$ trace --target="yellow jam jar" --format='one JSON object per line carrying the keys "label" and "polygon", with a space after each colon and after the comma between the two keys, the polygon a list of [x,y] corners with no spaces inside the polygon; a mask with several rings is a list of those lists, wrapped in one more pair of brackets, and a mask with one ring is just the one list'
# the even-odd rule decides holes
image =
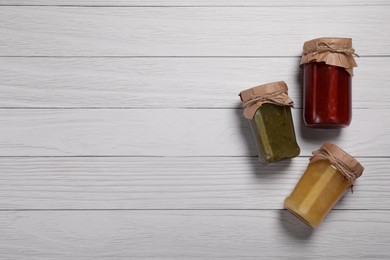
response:
{"label": "yellow jam jar", "polygon": [[321,148],[314,152],[309,164],[305,172],[290,195],[285,199],[284,204],[285,208],[304,222],[313,228],[317,227],[321,224],[328,213],[344,194],[354,183],[356,179],[362,175],[364,168],[359,162],[336,145],[329,143],[325,143]]}

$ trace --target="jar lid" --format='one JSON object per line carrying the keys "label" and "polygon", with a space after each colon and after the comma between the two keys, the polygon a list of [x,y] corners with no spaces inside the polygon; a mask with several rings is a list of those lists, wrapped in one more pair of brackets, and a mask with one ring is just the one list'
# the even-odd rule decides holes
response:
{"label": "jar lid", "polygon": [[310,160],[311,163],[321,160],[327,160],[341,172],[347,179],[353,183],[357,178],[361,176],[365,168],[353,157],[339,147],[331,143],[324,143],[318,150],[313,152],[313,155]]}
{"label": "jar lid", "polygon": [[288,90],[287,84],[283,81],[279,81],[261,85],[242,91],[239,95],[243,104],[244,110],[244,116],[248,119],[252,119],[256,111],[262,104],[266,103],[270,103],[282,106],[293,106],[293,102],[287,94]]}
{"label": "jar lid", "polygon": [[353,67],[357,67],[356,60],[355,62],[354,56],[358,56],[355,51],[352,47],[352,38],[318,38],[305,42],[303,48],[303,53],[300,64],[303,64],[311,62],[324,62],[329,65],[337,66],[345,68],[350,75],[353,75]]}
{"label": "jar lid", "polygon": [[351,53],[355,51],[352,48],[352,38],[327,37],[321,37],[323,38],[318,38],[310,40],[305,42],[303,48],[304,54],[317,51],[322,48],[326,51],[339,50],[348,53],[353,54]]}

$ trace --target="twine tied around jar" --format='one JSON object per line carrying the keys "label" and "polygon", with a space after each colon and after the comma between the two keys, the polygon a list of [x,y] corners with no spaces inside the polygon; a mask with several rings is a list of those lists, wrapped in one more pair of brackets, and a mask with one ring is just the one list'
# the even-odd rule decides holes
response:
{"label": "twine tied around jar", "polygon": [[258,108],[267,103],[273,104],[281,106],[293,106],[293,102],[287,94],[288,90],[287,84],[283,81],[279,81],[261,85],[242,91],[239,95],[241,99],[244,110],[244,117],[250,120],[253,118]]}
{"label": "twine tied around jar", "polygon": [[330,143],[326,143],[316,151],[314,151],[312,156],[310,159],[310,164],[320,160],[327,160],[331,164],[344,176],[347,181],[351,183],[351,189],[353,193],[352,187],[356,179],[362,175],[364,168],[357,160],[348,154],[336,145]]}
{"label": "twine tied around jar", "polygon": [[353,68],[358,66],[357,65],[354,57],[359,57],[359,56],[352,47],[352,38],[318,38],[305,42],[303,48],[303,54],[301,58],[300,65],[312,62],[324,62],[328,65],[336,66],[344,68],[352,77],[353,73]]}
{"label": "twine tied around jar", "polygon": [[334,47],[329,44],[330,43],[324,42],[319,42],[317,45],[315,50],[312,50],[304,52],[304,54],[306,54],[312,52],[314,55],[317,54],[325,52],[339,53],[349,55],[351,55],[355,57],[361,57],[357,54],[356,54],[354,49],[352,48],[334,46]]}

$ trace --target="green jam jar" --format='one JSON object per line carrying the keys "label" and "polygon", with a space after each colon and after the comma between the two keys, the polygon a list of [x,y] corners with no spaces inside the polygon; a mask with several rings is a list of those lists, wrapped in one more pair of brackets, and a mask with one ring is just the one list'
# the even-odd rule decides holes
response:
{"label": "green jam jar", "polygon": [[285,82],[280,81],[262,85],[242,91],[240,95],[244,108],[244,115],[249,121],[250,125],[255,141],[257,147],[259,160],[264,163],[269,163],[271,162],[295,157],[299,155],[300,149],[297,143],[293,123],[291,111],[293,103],[287,93],[288,89]]}

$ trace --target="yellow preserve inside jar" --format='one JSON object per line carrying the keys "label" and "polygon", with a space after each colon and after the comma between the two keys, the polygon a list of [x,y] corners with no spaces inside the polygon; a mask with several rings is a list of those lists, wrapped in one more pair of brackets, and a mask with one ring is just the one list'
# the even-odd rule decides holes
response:
{"label": "yellow preserve inside jar", "polygon": [[335,167],[325,160],[321,160],[309,165],[290,196],[285,201],[285,208],[298,217],[311,227],[317,227],[321,224],[328,213],[351,185],[351,184]]}
{"label": "yellow preserve inside jar", "polygon": [[[312,156],[312,161],[308,166],[305,172],[298,182],[291,194],[285,200],[284,204],[285,208],[311,227],[316,228],[321,224],[326,216],[333,207],[340,199],[348,189],[353,184],[355,179],[361,175],[363,171],[363,167],[353,158],[336,146],[326,142],[317,152],[323,153]],[[343,168],[339,169],[342,161]],[[344,171],[349,171],[346,175]]]}

